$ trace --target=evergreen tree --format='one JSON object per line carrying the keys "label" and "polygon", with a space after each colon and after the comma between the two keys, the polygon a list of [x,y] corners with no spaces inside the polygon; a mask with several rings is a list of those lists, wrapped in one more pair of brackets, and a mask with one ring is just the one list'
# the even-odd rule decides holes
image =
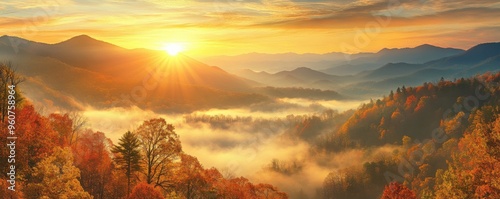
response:
{"label": "evergreen tree", "polygon": [[130,194],[130,190],[131,178],[133,173],[140,170],[140,164],[139,162],[141,157],[139,149],[140,145],[139,141],[136,135],[128,131],[119,139],[118,145],[113,146],[112,151],[114,153],[118,153],[118,155],[115,159],[116,163],[124,170],[126,171],[127,183],[127,195]]}

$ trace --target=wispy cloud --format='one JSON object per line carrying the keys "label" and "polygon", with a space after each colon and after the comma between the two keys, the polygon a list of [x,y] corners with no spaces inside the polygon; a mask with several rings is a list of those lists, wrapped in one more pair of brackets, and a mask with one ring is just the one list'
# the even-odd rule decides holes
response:
{"label": "wispy cloud", "polygon": [[[358,30],[364,28],[367,23],[376,22],[377,17],[390,15],[390,21],[370,44],[362,50],[375,51],[384,47],[402,47],[404,41],[398,39],[416,37],[423,38],[430,30],[436,33],[424,43],[435,43],[443,40],[435,36],[439,34],[463,38],[467,37],[458,33],[473,30],[481,32],[486,27],[496,26],[500,20],[500,3],[494,0],[460,1],[439,0],[435,1],[409,1],[405,0],[395,1],[364,0],[352,1],[302,0],[207,0],[173,1],[150,0],[144,1],[112,0],[97,1],[93,0],[52,0],[32,2],[21,2],[9,0],[0,3],[0,24],[5,34],[10,34],[30,39],[52,43],[80,34],[87,34],[129,48],[159,48],[161,43],[172,41],[192,42],[190,53],[199,56],[214,54],[233,54],[258,51],[263,52],[311,52],[322,53],[340,50],[340,41],[351,40]],[[445,46],[460,47],[471,47],[449,41]],[[475,38],[474,43],[484,42],[483,38]],[[492,32],[500,33],[488,28],[488,35]],[[26,29],[31,29],[30,33],[26,34]]]}

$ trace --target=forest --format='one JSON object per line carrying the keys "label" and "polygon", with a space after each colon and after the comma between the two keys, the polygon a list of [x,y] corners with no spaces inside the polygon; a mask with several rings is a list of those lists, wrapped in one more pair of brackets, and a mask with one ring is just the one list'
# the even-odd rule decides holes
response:
{"label": "forest", "polygon": [[[4,174],[0,178],[0,195],[10,198],[219,198],[445,198],[500,198],[500,105],[500,73],[488,73],[469,78],[428,82],[416,87],[398,87],[386,96],[362,104],[355,110],[344,111],[326,110],[319,114],[307,115],[290,115],[284,118],[264,118],[217,115],[190,114],[183,117],[185,124],[195,128],[206,125],[211,129],[239,129],[244,137],[246,132],[254,132],[263,136],[279,135],[281,140],[291,140],[295,143],[307,143],[306,158],[277,157],[261,169],[271,178],[300,180],[312,163],[331,171],[325,176],[315,176],[323,179],[322,185],[315,187],[314,194],[307,190],[284,191],[278,184],[253,183],[248,178],[236,176],[219,168],[205,168],[197,158],[184,152],[175,126],[163,118],[148,119],[135,129],[123,133],[118,142],[114,143],[102,132],[87,128],[84,117],[77,112],[57,113],[42,113],[22,96],[22,79],[6,65],[2,65],[2,87],[6,90],[0,94],[2,118],[0,143],[8,143],[7,90],[9,84],[16,84],[15,132],[17,137],[15,149],[15,169],[16,175],[15,192],[9,190],[9,147],[2,147],[0,151],[0,167]],[[339,166],[350,160],[334,158],[341,154],[350,154],[359,151],[363,154],[361,159],[352,159],[349,165]],[[272,93],[278,90],[267,88]]]}
{"label": "forest", "polygon": [[319,151],[327,153],[336,152],[352,148],[370,148],[390,144],[399,146],[390,156],[380,156],[377,161],[364,162],[358,168],[350,168],[330,173],[324,180],[323,187],[318,190],[318,196],[325,198],[467,198],[500,198],[499,174],[500,168],[500,89],[499,85],[500,73],[495,74],[486,74],[467,79],[462,78],[451,81],[442,79],[436,83],[427,83],[417,87],[401,87],[387,96],[362,105],[342,126],[339,130],[333,133],[318,146]]}
{"label": "forest", "polygon": [[[118,143],[113,143],[104,133],[85,128],[85,120],[79,113],[52,113],[45,117],[39,113],[29,101],[23,99],[21,89],[16,86],[15,133],[17,137],[15,148],[15,192],[7,188],[13,185],[8,182],[10,167],[7,158],[10,152],[8,147],[2,147],[0,151],[0,166],[3,174],[0,178],[0,195],[4,198],[26,198],[30,199],[49,198],[59,199],[64,198],[98,198],[115,199],[125,198],[129,199],[194,198],[288,198],[287,194],[279,191],[274,185],[250,182],[247,178],[230,176],[213,168],[204,168],[196,158],[183,152],[181,143],[174,127],[162,118],[157,118],[144,121],[138,128],[131,132],[124,132]],[[14,73],[11,68],[3,64],[1,68],[3,84],[2,89],[11,83],[19,84],[23,79]],[[3,111],[2,116],[0,143],[8,143],[8,122]],[[7,97],[6,92],[2,92],[2,110],[7,110]]]}

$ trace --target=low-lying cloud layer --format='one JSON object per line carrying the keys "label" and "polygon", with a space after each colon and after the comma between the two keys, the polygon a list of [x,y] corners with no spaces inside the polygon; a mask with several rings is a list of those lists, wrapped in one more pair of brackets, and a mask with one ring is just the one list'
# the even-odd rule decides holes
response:
{"label": "low-lying cloud layer", "polygon": [[[184,152],[196,156],[205,168],[216,167],[225,175],[234,177],[243,176],[248,178],[255,182],[270,183],[289,193],[293,198],[299,194],[305,194],[311,197],[315,196],[316,189],[321,187],[324,179],[330,172],[357,165],[361,162],[370,161],[384,153],[389,154],[395,148],[391,147],[370,150],[350,150],[339,153],[321,153],[313,151],[315,139],[320,139],[320,135],[331,133],[342,124],[338,122],[348,116],[336,117],[342,113],[335,111],[323,112],[329,108],[337,108],[341,111],[358,107],[360,102],[314,101],[299,99],[280,99],[291,106],[280,108],[278,112],[262,111],[257,111],[244,108],[236,109],[199,111],[189,114],[168,115],[158,114],[135,107],[129,108],[115,108],[104,110],[88,109],[82,113],[88,120],[88,127],[103,132],[116,143],[121,135],[127,131],[133,131],[145,120],[161,116],[176,127],[176,132],[180,137]],[[314,117],[321,123],[316,126],[308,126],[307,121]],[[273,168],[273,162],[278,164],[279,168]]]}

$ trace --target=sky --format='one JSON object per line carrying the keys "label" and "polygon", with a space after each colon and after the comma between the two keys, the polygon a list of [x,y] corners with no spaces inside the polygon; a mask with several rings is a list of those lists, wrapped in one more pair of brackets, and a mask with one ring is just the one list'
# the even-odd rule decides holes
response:
{"label": "sky", "polygon": [[437,0],[433,1],[419,0],[393,0],[389,1],[367,0],[225,0],[148,0],[144,1],[128,0],[3,0],[0,4],[0,33],[46,43],[56,43],[83,34],[130,49],[138,48],[160,49],[171,43],[179,43],[185,46],[185,54],[197,57],[205,57],[217,55],[233,55],[253,52],[270,53],[317,53],[340,52],[348,53],[365,52],[374,52],[386,47],[391,48],[412,47],[425,44],[466,49],[479,43],[500,41],[500,3],[496,0]]}

